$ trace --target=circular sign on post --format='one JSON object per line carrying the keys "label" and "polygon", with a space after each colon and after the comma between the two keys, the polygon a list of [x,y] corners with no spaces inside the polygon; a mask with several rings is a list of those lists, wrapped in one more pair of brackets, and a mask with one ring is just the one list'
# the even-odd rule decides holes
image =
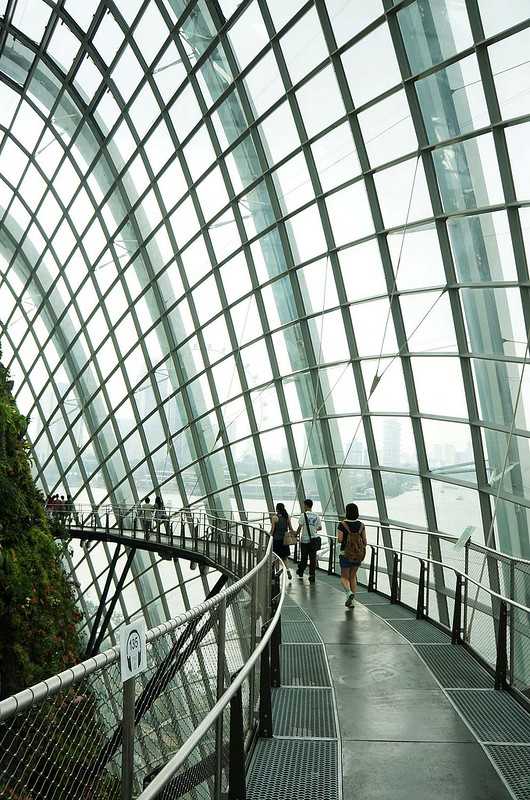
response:
{"label": "circular sign on post", "polygon": [[139,620],[122,627],[120,631],[120,654],[121,676],[122,683],[147,669],[146,632],[145,623],[143,620]]}

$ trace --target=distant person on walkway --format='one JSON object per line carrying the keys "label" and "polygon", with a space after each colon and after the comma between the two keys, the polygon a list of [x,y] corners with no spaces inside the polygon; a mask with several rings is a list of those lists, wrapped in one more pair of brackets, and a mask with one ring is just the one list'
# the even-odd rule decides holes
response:
{"label": "distant person on walkway", "polygon": [[72,519],[74,520],[75,524],[78,524],[77,516],[75,512],[75,507],[74,502],[72,496],[68,493],[66,500],[65,506],[66,516],[66,521],[71,523]]}
{"label": "distant person on walkway", "polygon": [[162,499],[160,495],[156,495],[154,505],[154,512],[155,524],[157,529],[157,533],[159,533],[163,522],[165,523],[166,534],[169,535],[169,527],[168,516]]}
{"label": "distant person on walkway", "polygon": [[276,504],[276,513],[272,515],[271,522],[272,520],[271,534],[273,541],[273,551],[284,563],[286,567],[288,579],[291,580],[292,576],[288,566],[288,559],[290,555],[290,546],[285,543],[286,534],[290,532],[294,534],[290,518],[283,503]]}
{"label": "distant person on walkway", "polygon": [[304,499],[303,512],[299,518],[298,527],[296,532],[300,537],[300,545],[301,555],[297,571],[297,576],[302,579],[309,559],[309,582],[314,584],[317,558],[317,544],[318,532],[322,529],[320,518],[316,513],[312,511],[313,501],[310,499]]}
{"label": "distant person on walkway", "polygon": [[359,519],[359,512],[356,503],[349,503],[346,507],[346,518],[338,524],[337,537],[340,547],[340,562],[341,572],[340,581],[347,596],[345,604],[349,609],[354,606],[355,593],[357,588],[357,571],[365,557],[366,553],[367,540],[365,526]]}
{"label": "distant person on walkway", "polygon": [[152,518],[154,509],[151,504],[150,497],[146,496],[144,499],[141,506],[141,511],[142,525],[145,535],[145,539],[148,540],[150,535],[152,524]]}

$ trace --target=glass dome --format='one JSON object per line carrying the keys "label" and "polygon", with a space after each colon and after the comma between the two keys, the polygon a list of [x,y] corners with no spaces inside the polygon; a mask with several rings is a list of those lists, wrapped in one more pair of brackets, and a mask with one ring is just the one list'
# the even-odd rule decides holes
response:
{"label": "glass dome", "polygon": [[294,509],[305,495],[326,515],[337,515],[354,498],[366,519],[458,535],[471,526],[474,540],[530,558],[530,377],[529,362],[530,133],[530,23],[526,1],[401,0],[289,0],[105,0],[3,0],[0,40],[0,297],[3,362],[10,368],[20,409],[28,415],[36,476],[45,493],[70,493],[76,502],[132,504],[157,490],[168,506],[245,512],[270,509],[279,499]]}

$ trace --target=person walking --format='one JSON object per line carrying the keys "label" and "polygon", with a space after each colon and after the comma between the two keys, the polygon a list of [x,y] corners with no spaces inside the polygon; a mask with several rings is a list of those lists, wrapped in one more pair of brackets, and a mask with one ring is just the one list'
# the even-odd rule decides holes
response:
{"label": "person walking", "polygon": [[165,526],[166,535],[169,535],[169,527],[168,516],[162,499],[160,495],[156,495],[154,505],[154,513],[155,523],[158,536],[163,522]]}
{"label": "person walking", "polygon": [[271,520],[272,524],[271,531],[271,535],[273,539],[273,551],[283,562],[286,568],[288,580],[292,580],[292,575],[288,565],[288,559],[290,555],[290,546],[286,542],[286,534],[291,533],[294,537],[294,531],[292,527],[291,520],[283,503],[276,504],[276,513],[273,514]]}
{"label": "person walking", "polygon": [[68,493],[66,500],[65,508],[66,512],[66,521],[71,524],[72,519],[77,526],[78,523],[77,516],[74,502],[72,496]]}
{"label": "person walking", "polygon": [[317,552],[319,545],[319,539],[318,532],[322,529],[320,518],[316,513],[312,511],[313,502],[310,498],[304,499],[303,511],[299,518],[298,527],[296,533],[300,538],[300,545],[301,555],[297,570],[297,576],[302,579],[309,559],[309,582],[314,584],[317,558]]}
{"label": "person walking", "polygon": [[337,537],[340,547],[340,564],[341,572],[340,581],[347,598],[345,604],[349,608],[354,607],[355,594],[357,587],[357,571],[365,557],[366,553],[367,540],[365,526],[359,519],[359,512],[356,503],[349,503],[346,507],[346,517],[338,524]]}
{"label": "person walking", "polygon": [[145,535],[145,539],[148,540],[150,535],[152,523],[152,518],[154,509],[150,501],[150,496],[145,497],[141,506],[142,518],[142,525]]}

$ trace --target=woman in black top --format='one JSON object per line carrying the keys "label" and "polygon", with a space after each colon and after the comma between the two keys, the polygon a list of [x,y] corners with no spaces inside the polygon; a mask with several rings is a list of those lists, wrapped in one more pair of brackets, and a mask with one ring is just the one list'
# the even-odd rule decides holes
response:
{"label": "woman in black top", "polygon": [[286,566],[288,579],[291,580],[292,576],[288,566],[288,560],[290,553],[290,546],[284,544],[284,538],[287,531],[293,532],[290,518],[283,503],[276,504],[276,513],[272,515],[272,522],[271,535],[273,538],[273,552],[279,556]]}
{"label": "woman in black top", "polygon": [[346,507],[346,518],[338,524],[337,538],[341,546],[340,549],[341,585],[348,596],[345,605],[349,608],[353,607],[357,583],[356,573],[365,556],[367,541],[365,527],[363,523],[358,519],[359,513],[357,505],[349,502]]}

